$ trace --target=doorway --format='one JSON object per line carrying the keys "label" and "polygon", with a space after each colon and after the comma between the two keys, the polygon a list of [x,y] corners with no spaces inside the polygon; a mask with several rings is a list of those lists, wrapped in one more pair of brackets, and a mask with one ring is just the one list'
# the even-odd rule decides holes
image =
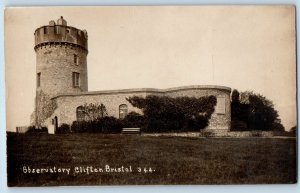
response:
{"label": "doorway", "polygon": [[54,118],[54,131],[56,134],[58,127],[58,119],[56,115]]}

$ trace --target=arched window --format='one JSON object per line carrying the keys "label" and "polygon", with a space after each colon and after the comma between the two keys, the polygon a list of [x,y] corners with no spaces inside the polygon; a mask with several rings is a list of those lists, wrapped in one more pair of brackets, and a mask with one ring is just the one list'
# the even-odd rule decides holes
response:
{"label": "arched window", "polygon": [[79,106],[78,108],[77,106],[76,113],[76,117],[77,121],[84,121],[85,119],[85,114],[83,106]]}
{"label": "arched window", "polygon": [[121,119],[125,118],[128,113],[128,106],[125,104],[123,104],[119,106],[119,118]]}

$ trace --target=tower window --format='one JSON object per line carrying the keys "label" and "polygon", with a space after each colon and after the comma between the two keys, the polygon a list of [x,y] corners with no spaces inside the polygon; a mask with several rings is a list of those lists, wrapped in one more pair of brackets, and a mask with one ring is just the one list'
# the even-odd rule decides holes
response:
{"label": "tower window", "polygon": [[119,106],[119,118],[122,119],[123,119],[127,116],[128,112],[128,106],[125,104],[123,104]]}
{"label": "tower window", "polygon": [[44,34],[48,34],[48,28],[46,27],[42,28],[44,29],[43,32],[44,30]]}
{"label": "tower window", "polygon": [[40,78],[41,80],[41,73],[37,73],[37,87],[40,87],[41,82]]}
{"label": "tower window", "polygon": [[78,65],[78,55],[74,54],[74,64]]}
{"label": "tower window", "polygon": [[76,72],[73,72],[72,76],[73,82],[73,87],[79,87],[80,85],[80,74]]}

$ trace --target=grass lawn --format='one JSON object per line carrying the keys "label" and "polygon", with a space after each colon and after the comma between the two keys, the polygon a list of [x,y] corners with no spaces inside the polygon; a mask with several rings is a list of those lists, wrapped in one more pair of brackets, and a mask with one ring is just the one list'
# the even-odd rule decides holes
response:
{"label": "grass lawn", "polygon": [[[111,185],[158,184],[242,184],[269,183],[296,183],[296,138],[194,138],[172,137],[156,137],[132,135],[77,134],[61,135],[50,135],[46,134],[30,135],[7,133],[8,186],[41,186],[64,185]],[[75,169],[80,167],[84,168],[92,166],[100,171],[91,173],[76,173]],[[70,168],[70,173],[58,173],[59,168]],[[28,167],[31,171],[39,169],[40,173],[29,173]],[[119,172],[111,171],[111,168],[119,168]],[[110,168],[109,172],[105,170],[107,164]],[[51,168],[53,172],[55,166],[56,172],[50,173]],[[47,169],[48,173],[44,170],[42,174],[41,169]],[[122,172],[127,168],[128,172]],[[27,170],[25,174],[24,166]]]}

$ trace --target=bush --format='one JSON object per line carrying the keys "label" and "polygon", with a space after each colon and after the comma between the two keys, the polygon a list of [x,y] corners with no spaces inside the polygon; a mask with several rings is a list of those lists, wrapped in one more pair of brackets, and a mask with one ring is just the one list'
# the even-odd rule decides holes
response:
{"label": "bush", "polygon": [[27,131],[25,132],[27,133],[31,133],[35,132],[35,126],[29,126]]}
{"label": "bush", "polygon": [[48,133],[48,128],[46,127],[41,127],[41,131],[40,132],[44,133]]}
{"label": "bush", "polygon": [[87,133],[85,132],[91,133],[95,133],[93,132],[97,131],[96,121],[74,121],[71,126],[71,131],[77,133]]}
{"label": "bush", "polygon": [[67,124],[63,123],[60,127],[57,128],[56,133],[59,134],[63,134],[70,133],[70,126]]}
{"label": "bush", "polygon": [[237,119],[231,121],[231,131],[247,131],[248,129],[247,125],[244,121],[236,120]]}
{"label": "bush", "polygon": [[77,133],[120,133],[123,126],[121,121],[113,117],[104,117],[93,121],[74,121],[71,126],[71,131]]}
{"label": "bush", "polygon": [[100,119],[99,119],[98,123],[102,133],[120,133],[122,129],[123,125],[121,120],[117,119],[114,117],[104,117]]}
{"label": "bush", "polygon": [[185,122],[183,130],[186,131],[199,131],[199,129],[202,129],[208,126],[209,120],[209,119],[202,115],[198,115],[193,117],[185,121],[186,123]]}
{"label": "bush", "polygon": [[145,125],[145,120],[144,116],[139,114],[135,112],[131,112],[122,120],[121,120],[123,127],[129,127],[134,128],[138,127],[139,128],[143,128]]}
{"label": "bush", "polygon": [[212,113],[214,112],[214,108],[216,104],[216,96],[207,96],[198,98],[192,97],[181,97],[173,98],[164,96],[162,97],[151,95],[144,98],[135,96],[127,99],[133,106],[138,108],[142,110],[144,115],[142,120],[139,116],[140,121],[139,124],[144,125],[143,127],[145,132],[173,132],[194,131],[198,131],[205,128],[207,126]]}

